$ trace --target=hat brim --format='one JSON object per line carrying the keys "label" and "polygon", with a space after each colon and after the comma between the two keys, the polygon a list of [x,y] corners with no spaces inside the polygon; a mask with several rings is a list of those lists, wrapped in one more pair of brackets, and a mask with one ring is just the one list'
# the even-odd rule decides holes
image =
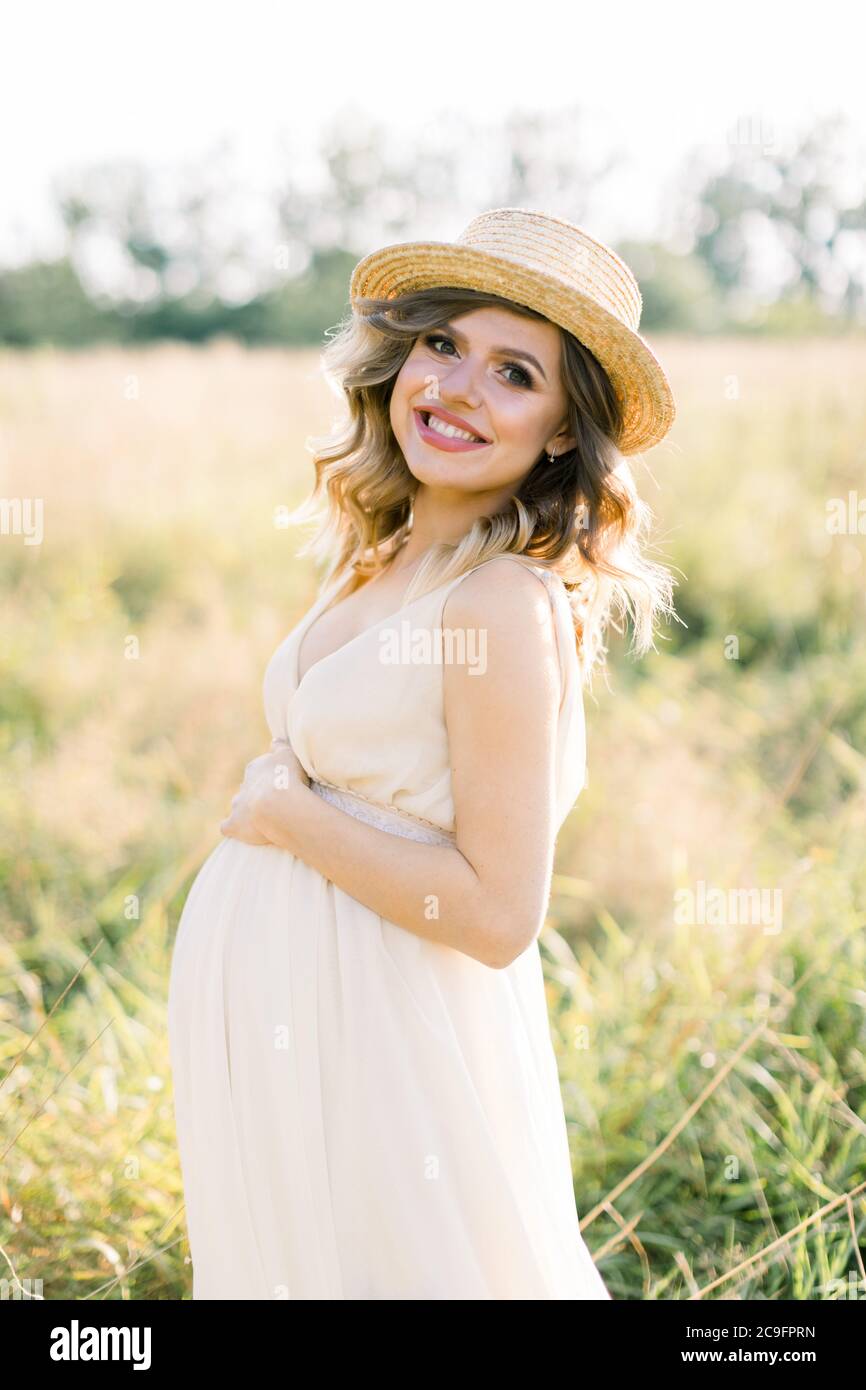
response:
{"label": "hat brim", "polygon": [[626,456],[651,448],[667,434],[677,414],[673,394],[665,372],[646,341],[604,308],[552,272],[543,273],[509,257],[454,243],[432,242],[407,242],[387,246],[365,256],[355,267],[350,280],[350,302],[363,297],[389,299],[414,290],[455,287],[486,291],[539,311],[590,349],[608,374],[623,413],[623,428],[616,447]]}

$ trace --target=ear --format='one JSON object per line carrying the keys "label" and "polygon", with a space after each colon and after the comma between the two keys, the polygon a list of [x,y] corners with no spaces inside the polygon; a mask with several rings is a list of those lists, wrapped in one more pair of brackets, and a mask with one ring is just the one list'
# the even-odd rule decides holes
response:
{"label": "ear", "polygon": [[553,454],[558,458],[563,454],[573,449],[576,445],[576,440],[573,436],[560,434],[551,439],[546,446],[546,452],[548,455]]}

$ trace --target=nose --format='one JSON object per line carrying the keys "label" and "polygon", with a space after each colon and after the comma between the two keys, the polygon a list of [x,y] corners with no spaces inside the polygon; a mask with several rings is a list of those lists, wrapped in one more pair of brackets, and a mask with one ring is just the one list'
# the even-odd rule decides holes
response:
{"label": "nose", "polygon": [[472,409],[477,409],[481,401],[480,376],[482,368],[480,363],[468,355],[459,360],[453,360],[443,369],[439,382],[440,399],[447,405],[453,403],[464,403]]}

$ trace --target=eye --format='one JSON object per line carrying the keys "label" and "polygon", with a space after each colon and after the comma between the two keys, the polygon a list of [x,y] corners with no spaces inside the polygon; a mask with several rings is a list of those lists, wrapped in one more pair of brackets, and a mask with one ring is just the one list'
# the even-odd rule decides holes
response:
{"label": "eye", "polygon": [[[533,389],[534,383],[531,374],[518,364],[511,362],[505,362],[503,366],[503,372],[516,372],[520,380],[515,380],[510,377],[506,378],[508,384],[521,387],[525,389]],[[446,335],[437,333],[431,333],[424,336],[424,343],[439,355],[442,355],[435,346],[438,343],[448,343],[452,348],[455,346],[453,340]]]}
{"label": "eye", "polygon": [[513,382],[511,384],[532,388],[533,383],[530,374],[523,368],[514,363],[505,363],[502,369],[508,371],[516,371],[522,379],[521,381]]}
{"label": "eye", "polygon": [[453,341],[446,336],[441,334],[432,333],[425,336],[424,340],[425,344],[433,348],[435,343],[440,342],[446,342],[454,346]]}

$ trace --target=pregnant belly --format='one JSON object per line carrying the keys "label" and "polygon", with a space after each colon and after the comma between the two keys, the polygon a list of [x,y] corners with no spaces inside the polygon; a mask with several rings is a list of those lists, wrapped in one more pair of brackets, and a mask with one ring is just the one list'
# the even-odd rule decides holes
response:
{"label": "pregnant belly", "polygon": [[189,1054],[203,1073],[221,1065],[220,1053],[225,1051],[229,1073],[247,1077],[259,1058],[288,1051],[334,1092],[351,1083],[365,1088],[357,1073],[380,1082],[405,1064],[412,1037],[421,1042],[426,1060],[434,1062],[431,1085],[458,1028],[470,1030],[456,1058],[460,1067],[483,1040],[477,1012],[486,995],[495,994],[510,1015],[520,1011],[505,972],[490,971],[465,954],[427,940],[380,916],[289,851],[273,846],[254,846],[226,837],[205,860],[188,893],[175,938],[169,986],[169,1027],[177,1061]]}
{"label": "pregnant belly", "polygon": [[170,1017],[177,1021],[194,1007],[239,1018],[262,1020],[262,1025],[277,1030],[289,1018],[296,1019],[318,1001],[322,1012],[345,1005],[349,991],[366,1010],[381,989],[399,990],[415,979],[420,956],[428,943],[375,913],[290,852],[275,846],[258,846],[225,837],[205,860],[189,891],[178,926],[172,959],[169,992]]}
{"label": "pregnant belly", "polygon": [[221,954],[224,965],[228,965],[227,952],[244,943],[254,950],[264,935],[287,927],[290,911],[297,917],[297,869],[310,871],[289,852],[272,845],[260,846],[227,837],[221,840],[203,863],[188,893],[178,925],[172,964],[172,980],[181,969],[206,956]]}
{"label": "pregnant belly", "polygon": [[[241,1105],[266,1076],[278,1089],[299,1066],[309,1076],[331,1075],[340,1058],[333,1050],[339,1044],[332,958],[340,958],[335,935],[335,888],[323,876],[286,850],[224,838],[203,863],[187,895],[176,933],[169,980],[168,1021],[173,1067],[192,1098],[225,1083]],[[317,1053],[320,1024],[333,1043],[321,1059]]]}
{"label": "pregnant belly", "polygon": [[539,955],[535,944],[504,971],[491,970],[467,954],[419,936],[382,917],[287,850],[224,838],[207,857],[190,889],[179,922],[173,952],[169,990],[170,1026],[187,1033],[195,1018],[253,1030],[263,1045],[279,1046],[280,1030],[303,1025],[336,1041],[347,1035],[363,1038],[362,1053],[377,1029],[387,1041],[387,1055],[400,1055],[413,1028],[436,1041],[435,1056],[459,1034],[464,1057],[490,1049],[502,1061],[516,1038],[530,1031],[547,1058],[550,1041]]}
{"label": "pregnant belly", "polygon": [[253,845],[225,837],[205,860],[191,886],[178,923],[171,976],[219,953],[226,972],[245,955],[251,957],[253,968],[260,973],[269,959],[285,979],[286,972],[302,970],[307,977],[319,977],[319,984],[337,986],[339,973],[382,952],[398,965],[417,959],[426,943],[421,938],[384,919],[287,850],[274,846]]}

